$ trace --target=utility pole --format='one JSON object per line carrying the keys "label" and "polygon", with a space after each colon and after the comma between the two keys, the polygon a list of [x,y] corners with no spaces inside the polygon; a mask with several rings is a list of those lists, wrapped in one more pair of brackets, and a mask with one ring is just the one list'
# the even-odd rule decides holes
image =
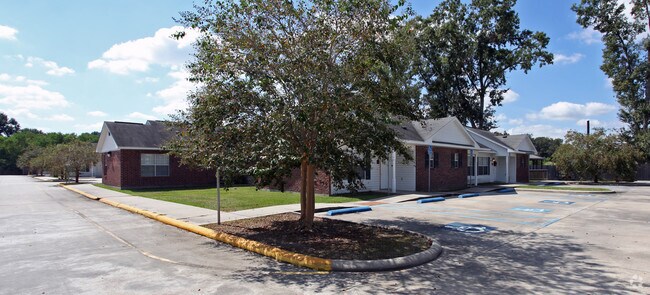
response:
{"label": "utility pole", "polygon": [[587,135],[590,135],[590,122],[591,121],[587,120]]}

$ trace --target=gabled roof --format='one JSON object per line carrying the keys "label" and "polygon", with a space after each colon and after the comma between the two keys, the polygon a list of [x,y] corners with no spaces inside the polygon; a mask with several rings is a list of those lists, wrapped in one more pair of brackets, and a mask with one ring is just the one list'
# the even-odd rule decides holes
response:
{"label": "gabled roof", "polygon": [[488,140],[493,142],[504,147],[505,148],[516,149],[511,146],[503,141],[497,136],[493,133],[489,131],[474,128],[468,127],[466,127],[467,130],[474,133],[479,135],[487,139]]}
{"label": "gabled roof", "polygon": [[405,121],[398,125],[391,125],[390,128],[394,130],[397,135],[398,138],[402,140],[417,141],[423,141],[423,140],[418,133],[414,127],[411,121]]}
{"label": "gabled roof", "polygon": [[[502,136],[496,135],[492,132],[469,127],[466,127],[468,131],[472,134],[476,134],[496,144],[508,149],[511,149],[517,152],[522,152],[530,154],[536,154],[537,152],[532,143],[528,134],[506,135]],[[532,150],[521,149],[522,145],[526,141],[528,142],[528,146],[532,147]]]}
{"label": "gabled roof", "polygon": [[509,146],[513,148],[514,149],[518,149],[518,148],[527,135],[523,134],[518,134],[520,135],[515,135],[499,136],[498,138]]}
{"label": "gabled roof", "polygon": [[432,119],[417,121],[406,121],[390,127],[396,132],[398,139],[412,143],[410,144],[423,145],[445,146],[461,148],[465,149],[470,148],[479,148],[477,143],[474,140],[467,132],[459,121],[454,117],[445,117],[447,118]]}
{"label": "gabled roof", "polygon": [[106,139],[109,138],[114,141],[117,149],[135,149],[139,148],[148,149],[159,149],[171,139],[176,134],[164,121],[154,121],[150,120],[145,123],[119,122],[105,122],[102,131],[99,144],[103,145]]}

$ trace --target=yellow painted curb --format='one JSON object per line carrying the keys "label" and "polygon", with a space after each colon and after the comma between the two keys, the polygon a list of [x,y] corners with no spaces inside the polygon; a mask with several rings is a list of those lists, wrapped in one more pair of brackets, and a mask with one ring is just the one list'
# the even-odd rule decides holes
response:
{"label": "yellow painted curb", "polygon": [[101,199],[93,195],[79,190],[64,184],[60,183],[58,185],[64,188],[74,192],[82,195],[93,200],[99,200]]}
{"label": "yellow painted curb", "polygon": [[166,224],[182,229],[240,248],[276,259],[276,260],[321,271],[332,271],[332,260],[314,257],[292,252],[251,240],[224,233],[218,232],[211,229],[174,219],[163,215],[124,204],[110,200],[101,198],[95,196],[70,187],[66,185],[60,184],[60,186],[71,191],[75,192],[84,196],[121,209],[142,215]]}

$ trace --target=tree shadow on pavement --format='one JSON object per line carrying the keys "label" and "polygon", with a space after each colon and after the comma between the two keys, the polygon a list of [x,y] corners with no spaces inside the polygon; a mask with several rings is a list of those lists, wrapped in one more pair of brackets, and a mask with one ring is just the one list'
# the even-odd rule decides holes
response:
{"label": "tree shadow on pavement", "polygon": [[[463,294],[472,293],[525,294],[533,293],[622,293],[635,291],[625,278],[617,278],[611,269],[585,253],[586,246],[572,241],[570,237],[544,233],[524,233],[496,230],[488,233],[474,234],[451,231],[442,225],[437,225],[410,218],[401,218],[393,220],[369,220],[364,223],[386,226],[393,226],[421,233],[431,237],[443,246],[443,253],[437,260],[414,268],[397,271],[366,273],[332,273],[325,275],[308,275],[310,270],[283,264],[277,268],[259,268],[253,272],[238,274],[232,278],[250,282],[273,282],[287,285],[300,286],[305,292],[360,293],[430,293],[434,292]],[[269,273],[263,276],[258,272]],[[291,272],[305,272],[297,274]]]}

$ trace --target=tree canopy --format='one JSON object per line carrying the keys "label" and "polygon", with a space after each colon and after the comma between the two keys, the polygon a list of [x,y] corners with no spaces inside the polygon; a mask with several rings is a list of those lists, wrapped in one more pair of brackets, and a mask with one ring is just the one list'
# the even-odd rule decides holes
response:
{"label": "tree canopy", "polygon": [[553,55],[545,49],[550,40],[545,33],[521,29],[518,15],[514,10],[515,0],[472,0],[469,4],[458,0],[444,0],[437,6],[429,17],[412,20],[418,25],[417,45],[421,53],[421,62],[419,74],[426,91],[424,95],[429,106],[429,116],[434,117],[455,116],[462,122],[476,128],[489,130],[497,126],[493,118],[494,107],[500,106],[508,89],[506,87],[506,74],[512,71],[521,70],[526,73],[536,65],[542,66],[553,63]]}
{"label": "tree canopy", "polygon": [[180,24],[201,30],[194,61],[190,63],[191,80],[199,83],[200,89],[190,96],[190,109],[176,117],[176,123],[182,131],[179,138],[171,147],[187,162],[220,169],[225,172],[252,175],[261,181],[257,185],[278,184],[295,168],[301,168],[301,220],[306,228],[311,228],[314,211],[314,173],[327,173],[338,187],[359,188],[361,184],[355,168],[366,164],[369,157],[386,159],[393,150],[409,158],[408,154],[389,125],[405,118],[412,118],[418,114],[419,92],[413,80],[412,30],[405,29],[401,17],[394,17],[403,2],[393,5],[384,0],[355,1],[351,0],[273,1],[258,0],[244,1],[206,1],[205,6],[195,6],[196,11],[181,13]]}
{"label": "tree canopy", "polygon": [[562,139],[545,137],[532,137],[531,135],[531,139],[538,152],[538,155],[542,157],[547,158],[551,157],[562,143]]}
{"label": "tree canopy", "polygon": [[642,157],[641,152],[633,146],[625,141],[624,137],[619,134],[606,134],[605,129],[595,129],[593,133],[588,135],[572,131],[568,132],[565,137],[564,144],[560,145],[552,156],[552,160],[563,174],[572,178],[579,179],[588,179],[594,182],[598,182],[606,177],[616,180],[634,181],[638,162]]}
{"label": "tree canopy", "polygon": [[[618,102],[621,107],[618,114],[621,121],[628,125],[629,138],[634,144],[645,152],[646,157],[650,158],[650,93],[650,40],[648,35],[650,27],[649,17],[650,1],[646,0],[632,0],[625,3],[615,0],[583,0],[578,4],[571,6],[578,16],[577,22],[585,28],[591,28],[603,34],[602,39],[604,43],[603,55],[603,62],[600,68],[611,80]],[[631,6],[631,15],[626,15],[625,5]]]}
{"label": "tree canopy", "polygon": [[20,130],[20,126],[17,121],[13,118],[8,118],[8,116],[0,111],[0,136],[3,135],[8,137]]}

